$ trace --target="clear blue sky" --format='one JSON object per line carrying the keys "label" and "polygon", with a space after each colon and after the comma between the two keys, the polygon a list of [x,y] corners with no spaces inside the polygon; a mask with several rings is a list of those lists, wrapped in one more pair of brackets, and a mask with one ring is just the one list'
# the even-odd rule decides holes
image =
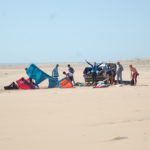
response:
{"label": "clear blue sky", "polygon": [[63,62],[84,62],[85,59],[92,61],[114,60],[141,57],[150,57],[150,0],[0,0],[0,63],[32,63]]}

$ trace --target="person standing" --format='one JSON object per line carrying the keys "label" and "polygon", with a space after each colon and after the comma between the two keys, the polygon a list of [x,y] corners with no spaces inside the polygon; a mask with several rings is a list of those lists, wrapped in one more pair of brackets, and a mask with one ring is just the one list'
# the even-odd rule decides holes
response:
{"label": "person standing", "polygon": [[136,85],[137,83],[137,77],[139,74],[136,69],[137,68],[135,68],[131,65],[129,65],[131,73],[131,77],[133,82],[133,85]]}
{"label": "person standing", "polygon": [[107,84],[113,84],[113,79],[114,81],[113,77],[114,77],[113,71],[111,66],[108,66],[108,69],[106,73],[107,80]]}
{"label": "person standing", "polygon": [[96,80],[98,68],[101,64],[101,63],[97,65],[95,61],[93,66],[90,62],[89,62],[86,60],[85,60],[87,64],[89,64],[92,68],[92,83],[93,85],[95,81],[95,85],[97,81]]}
{"label": "person standing", "polygon": [[73,75],[75,71],[73,67],[72,68],[70,64],[68,64],[68,75],[69,73],[71,77],[74,85],[75,85],[74,75]]}
{"label": "person standing", "polygon": [[52,72],[52,77],[56,78],[58,80],[59,75],[58,70],[59,64],[57,64],[54,68]]}
{"label": "person standing", "polygon": [[[121,66],[120,62],[117,62],[117,67],[116,71],[117,77],[117,84],[120,84],[118,83],[122,84],[122,71],[124,70],[122,64]],[[120,81],[119,82],[119,80],[120,80]]]}

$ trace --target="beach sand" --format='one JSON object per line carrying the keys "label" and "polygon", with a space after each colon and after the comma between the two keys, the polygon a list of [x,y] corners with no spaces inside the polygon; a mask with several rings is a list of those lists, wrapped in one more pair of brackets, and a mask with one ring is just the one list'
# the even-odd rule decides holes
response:
{"label": "beach sand", "polygon": [[[77,87],[69,89],[47,89],[48,81],[45,81],[40,85],[41,89],[37,90],[18,90],[4,91],[3,86],[8,85],[13,81],[15,81],[21,77],[28,77],[24,71],[25,65],[10,65],[0,66],[0,150],[77,150],[150,150],[150,59],[135,59],[133,60],[129,60],[121,61],[124,67],[123,75],[123,79],[130,80],[130,73],[128,65],[132,63],[137,69],[140,75],[138,78],[137,86],[124,85],[121,87],[111,86],[107,88],[95,89],[91,87]],[[75,70],[75,81],[84,82],[83,75],[82,77],[83,70],[86,64],[72,64]],[[38,65],[41,69],[50,74],[54,65],[46,65]],[[60,64],[59,72],[61,77],[64,77],[62,72],[67,70],[66,64]]]}

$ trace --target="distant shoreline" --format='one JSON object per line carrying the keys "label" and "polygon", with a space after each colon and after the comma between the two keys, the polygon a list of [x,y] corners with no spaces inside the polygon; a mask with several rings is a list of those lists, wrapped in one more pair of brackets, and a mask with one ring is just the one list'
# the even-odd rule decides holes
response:
{"label": "distant shoreline", "polygon": [[[2,67],[9,66],[28,66],[33,63],[37,65],[48,65],[63,64],[86,64],[85,61],[81,61],[83,62],[44,62],[46,63],[38,62],[24,63],[0,63],[1,68]],[[130,63],[134,63],[135,62],[140,64],[141,62],[145,62],[144,64],[150,63],[150,58],[141,58],[143,57],[139,58],[127,59],[118,60],[110,61],[103,61],[106,62],[110,62],[117,63],[115,62],[119,61],[123,63],[128,63],[126,64]]]}
{"label": "distant shoreline", "polygon": [[52,64],[83,64],[86,62],[55,62],[41,63],[35,63],[37,62],[33,63],[34,62],[30,63],[0,63],[0,66],[16,66],[14,65],[21,66],[33,64],[45,65]]}

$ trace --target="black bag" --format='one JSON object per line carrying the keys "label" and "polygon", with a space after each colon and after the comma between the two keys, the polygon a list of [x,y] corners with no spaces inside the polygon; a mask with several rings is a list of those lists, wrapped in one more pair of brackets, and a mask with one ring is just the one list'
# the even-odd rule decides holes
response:
{"label": "black bag", "polygon": [[13,82],[9,85],[8,86],[4,86],[4,89],[7,90],[18,89],[17,85]]}
{"label": "black bag", "polygon": [[132,87],[134,84],[134,79],[132,79],[130,84],[131,84]]}

